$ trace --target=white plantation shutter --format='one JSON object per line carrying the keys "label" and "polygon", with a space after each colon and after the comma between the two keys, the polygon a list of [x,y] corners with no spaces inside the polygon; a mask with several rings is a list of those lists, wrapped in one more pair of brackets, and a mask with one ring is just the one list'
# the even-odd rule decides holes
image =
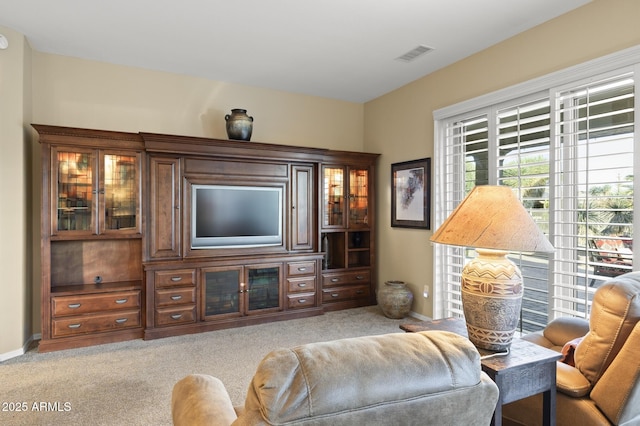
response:
{"label": "white plantation shutter", "polygon": [[[550,137],[550,107],[548,98],[542,98],[499,109],[496,114],[497,126],[497,173],[496,184],[511,187],[542,231],[549,237],[549,195],[550,169],[549,165]],[[517,263],[523,275],[524,289],[521,318],[521,330],[526,331],[534,331],[545,325],[548,321],[547,309],[549,301],[549,254],[521,254],[509,256],[513,261]]]}
{"label": "white plantation shutter", "polygon": [[554,270],[555,292],[553,310],[562,315],[587,316],[595,288],[607,278],[632,269],[634,157],[634,82],[632,72],[554,91],[556,108],[555,185],[554,206],[555,213],[554,244],[558,252]]}
{"label": "white plantation shutter", "polygon": [[[612,274],[633,270],[634,222],[640,219],[633,209],[635,168],[640,167],[640,155],[633,148],[640,138],[636,123],[634,66],[605,78],[589,77],[586,83],[576,82],[560,86],[481,108],[475,107],[466,114],[455,106],[456,116],[438,118],[435,123],[434,230],[442,223],[475,185],[494,184],[511,187],[542,230],[556,247],[554,255],[510,255],[522,269],[525,288],[520,328],[524,333],[539,330],[551,319],[560,316],[587,316],[594,290]],[[474,255],[473,251],[434,244],[435,317],[462,316],[460,297],[460,275],[465,262]],[[624,258],[616,273],[608,271],[602,254]],[[594,249],[595,240],[601,245]]]}
{"label": "white plantation shutter", "polygon": [[[444,190],[436,191],[437,203],[441,207],[435,210],[435,220],[437,224],[442,223],[475,185],[488,182],[488,120],[486,115],[480,115],[449,122],[442,130],[445,144],[441,145],[443,151],[438,158],[443,158],[436,169],[435,177],[436,187]],[[438,306],[437,312],[446,316],[459,316],[463,315],[460,294],[460,277],[466,258],[464,249],[458,247],[434,245],[437,260],[435,264],[440,285],[434,289],[443,304]]]}

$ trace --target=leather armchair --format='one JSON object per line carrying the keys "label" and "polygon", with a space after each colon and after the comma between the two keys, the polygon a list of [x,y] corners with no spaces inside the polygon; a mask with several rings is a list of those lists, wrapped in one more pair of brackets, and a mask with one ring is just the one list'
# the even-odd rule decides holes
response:
{"label": "leather armchair", "polygon": [[244,407],[233,407],[223,383],[215,377],[204,375],[189,375],[174,385],[172,397],[172,413],[174,425],[257,425],[276,424],[299,425],[464,425],[489,425],[498,397],[498,388],[481,369],[479,353],[468,340],[452,333],[441,331],[429,331],[420,333],[396,333],[378,336],[369,336],[303,345],[292,349],[275,350],[266,356],[259,365],[250,385]]}
{"label": "leather armchair", "polygon": [[[557,365],[557,393],[556,420],[558,425],[640,425],[640,306],[640,271],[621,275],[608,281],[595,291],[589,321],[576,318],[560,318],[553,321],[541,332],[528,335],[523,338],[543,346],[559,351],[570,341],[582,337],[574,351],[575,367],[559,361]],[[542,404],[540,396],[534,396],[503,406],[503,418],[506,424],[537,425]]]}

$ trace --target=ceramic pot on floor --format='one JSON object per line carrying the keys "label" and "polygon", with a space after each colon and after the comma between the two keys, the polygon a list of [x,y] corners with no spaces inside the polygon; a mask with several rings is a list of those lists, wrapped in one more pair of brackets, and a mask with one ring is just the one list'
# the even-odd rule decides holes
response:
{"label": "ceramic pot on floor", "polygon": [[411,309],[413,298],[413,293],[407,287],[405,282],[401,281],[386,281],[384,286],[379,290],[377,295],[378,303],[386,317],[394,319],[401,319],[407,316]]}

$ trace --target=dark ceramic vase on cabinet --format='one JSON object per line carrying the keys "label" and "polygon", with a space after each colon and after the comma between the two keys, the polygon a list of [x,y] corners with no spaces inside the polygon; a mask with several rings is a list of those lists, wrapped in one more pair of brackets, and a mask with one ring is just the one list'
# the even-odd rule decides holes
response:
{"label": "dark ceramic vase on cabinet", "polygon": [[230,114],[225,115],[226,127],[227,134],[229,139],[237,140],[250,141],[252,133],[253,121],[253,117],[248,116],[246,109],[232,109]]}

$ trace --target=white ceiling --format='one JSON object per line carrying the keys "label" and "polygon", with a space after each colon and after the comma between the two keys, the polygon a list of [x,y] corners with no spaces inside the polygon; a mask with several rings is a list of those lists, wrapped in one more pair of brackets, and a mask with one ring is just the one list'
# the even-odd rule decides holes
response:
{"label": "white ceiling", "polygon": [[[0,0],[0,25],[24,34],[32,47],[37,51],[201,77],[221,81],[356,102],[366,102],[521,32],[585,4],[591,0],[234,0]],[[394,59],[421,45],[435,49],[408,64]]]}

